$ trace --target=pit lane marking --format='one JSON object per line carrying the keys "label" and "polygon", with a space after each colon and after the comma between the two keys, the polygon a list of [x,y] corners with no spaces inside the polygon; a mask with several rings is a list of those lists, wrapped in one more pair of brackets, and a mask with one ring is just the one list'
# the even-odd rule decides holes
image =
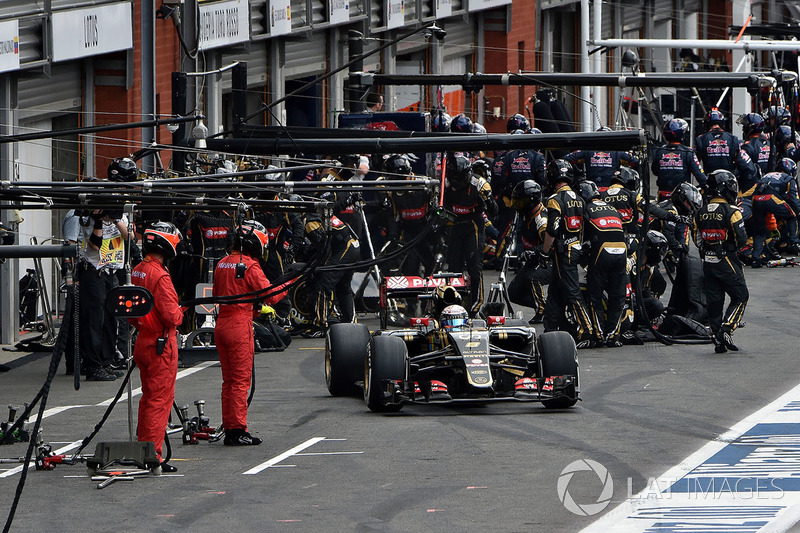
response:
{"label": "pit lane marking", "polygon": [[[190,368],[182,370],[176,374],[176,381],[183,378],[215,365],[219,365],[219,361],[203,361]],[[107,407],[113,402],[114,398],[113,397],[95,405],[95,407]],[[135,397],[141,394],[141,387],[137,387],[139,388],[133,389],[131,397]],[[123,394],[117,403],[124,403],[127,399],[127,394]]]}
{"label": "pit lane marking", "polygon": [[339,451],[337,452],[316,452],[298,453],[294,455],[299,456],[312,456],[333,455],[344,455],[359,454],[363,454],[363,451]]}
{"label": "pit lane marking", "polygon": [[71,405],[67,406],[61,406],[55,407],[45,410],[42,417],[43,419],[60,413],[71,409],[89,407],[88,405]]}
{"label": "pit lane marking", "polygon": [[363,454],[363,451],[343,451],[321,452],[310,452],[300,453],[304,450],[322,441],[344,441],[347,439],[330,439],[323,437],[314,437],[278,455],[244,472],[243,475],[251,475],[256,474],[268,468],[289,467],[293,467],[296,465],[290,465],[278,464],[289,457],[308,456],[343,455],[348,455]]}
{"label": "pit lane marking", "polygon": [[[800,429],[795,410],[800,403],[800,384],[774,401],[735,424],[727,431],[705,445],[655,480],[651,480],[643,491],[629,498],[587,527],[582,532],[628,531],[633,532],[649,531],[656,527],[671,531],[687,528],[721,531],[735,528],[739,531],[785,531],[800,520],[800,470],[796,458],[800,451],[797,439]],[[748,498],[733,494],[731,487],[738,487],[737,480],[753,480],[776,483],[781,492],[774,491]],[[728,491],[717,494],[707,488],[717,479],[727,481]],[[701,485],[691,492],[691,480]],[[789,458],[777,457],[780,452]]]}
{"label": "pit lane marking", "polygon": [[266,469],[276,465],[284,460],[313,445],[321,441],[325,440],[325,437],[314,437],[289,450],[278,455],[244,472],[243,475],[251,475],[256,474]]}

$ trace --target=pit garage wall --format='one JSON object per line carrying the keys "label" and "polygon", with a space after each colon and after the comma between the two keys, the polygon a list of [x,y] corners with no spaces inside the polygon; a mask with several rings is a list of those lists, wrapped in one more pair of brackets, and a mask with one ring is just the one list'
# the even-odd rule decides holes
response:
{"label": "pit garage wall", "polygon": [[[78,114],[82,106],[81,67],[78,61],[54,65],[49,78],[34,72],[22,74],[17,80],[18,102],[17,110],[18,124],[17,133],[32,133],[78,126]],[[18,143],[16,159],[17,179],[22,182],[29,181],[47,182],[56,180],[76,180],[78,173],[83,147],[73,140],[62,139],[42,139]],[[39,244],[50,243],[49,239],[62,237],[61,224],[63,213],[44,210],[22,210],[23,221],[19,226],[19,244],[29,245],[33,236]],[[56,308],[58,288],[61,280],[57,262],[53,259],[41,259],[44,283],[52,310]],[[32,259],[20,259],[18,263],[18,277],[22,277],[28,268],[35,267]],[[38,304],[37,316],[43,313],[42,304]]]}
{"label": "pit garage wall", "polygon": [[[52,32],[57,31],[51,17],[78,8],[96,8],[101,11],[107,5],[131,6],[127,1],[77,0],[55,0],[51,2],[32,2],[28,0],[4,0],[0,5],[0,21],[19,21],[19,69],[0,74],[0,102],[4,134],[36,132],[77,127],[88,123],[94,110],[90,98],[85,97],[94,90],[94,79],[85,72],[91,72],[91,59],[77,58],[54,63],[50,60],[52,49]],[[0,151],[4,179],[24,181],[54,181],[77,178],[84,169],[82,161],[88,151],[76,136],[70,139],[49,139],[5,144]],[[0,299],[4,304],[0,319],[0,344],[12,344],[19,338],[19,316],[18,281],[33,264],[32,260],[8,260],[0,269]],[[32,236],[42,243],[52,238],[60,238],[63,213],[43,210],[26,210],[21,213],[23,221],[19,226],[18,244],[28,245]],[[56,262],[51,259],[41,259],[51,308],[56,309],[60,278]],[[14,217],[11,210],[3,210],[4,224]],[[36,315],[43,314],[39,304]]]}
{"label": "pit garage wall", "polygon": [[[465,19],[460,18],[437,21],[446,31],[447,35],[441,43],[434,39],[427,42],[418,37],[409,39],[408,43],[398,43],[396,52],[386,56],[385,72],[392,68],[396,74],[461,74],[482,69],[476,67],[483,63],[482,53],[478,52],[480,35],[481,15],[471,15]],[[386,100],[386,110],[430,112],[436,105],[436,88],[423,86],[397,86],[384,88],[384,93],[389,96]],[[483,121],[484,108],[479,104],[484,100],[467,94],[459,85],[443,86],[444,103],[447,113],[453,116],[460,113],[466,113],[474,121]]]}
{"label": "pit garage wall", "polygon": [[[720,22],[721,16],[711,14],[704,19],[699,13],[707,4],[709,13],[719,13],[719,7],[729,2],[721,0],[718,6],[713,0],[684,0],[678,3],[671,0],[647,0],[635,3],[618,1],[602,2],[602,21],[600,29],[601,38],[657,38],[661,39],[684,38],[712,38],[706,33],[704,24],[727,28],[727,23]],[[535,25],[538,31],[535,68],[542,71],[581,72],[581,63],[576,58],[580,53],[581,0],[540,0],[536,3],[537,17]],[[621,126],[620,113],[621,98],[635,96],[631,89],[601,88],[596,89],[600,97],[596,101],[602,125]],[[678,51],[659,48],[637,49],[641,62],[641,70],[649,72],[671,72],[675,70]],[[600,72],[622,72],[620,61],[623,50],[619,49],[601,53]],[[580,87],[565,87],[564,100],[579,125],[581,121],[579,103],[575,95],[580,93]],[[658,99],[662,94],[671,95],[675,93],[674,89],[654,90],[654,94]],[[633,125],[637,126],[639,117],[632,116]],[[594,34],[594,26],[590,23],[590,35]],[[591,63],[595,56],[590,56]]]}

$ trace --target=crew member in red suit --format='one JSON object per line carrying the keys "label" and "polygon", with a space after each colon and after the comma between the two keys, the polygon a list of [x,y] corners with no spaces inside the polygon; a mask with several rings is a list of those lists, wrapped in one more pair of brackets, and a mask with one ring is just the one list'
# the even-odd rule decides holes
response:
{"label": "crew member in red suit", "polygon": [[[221,397],[223,426],[225,430],[224,444],[235,446],[260,444],[263,440],[249,434],[247,424],[247,395],[251,383],[254,352],[253,333],[253,303],[220,304],[215,330],[215,340],[220,359],[223,380]],[[214,297],[245,294],[264,289],[271,286],[258,261],[263,255],[268,242],[267,232],[262,224],[253,220],[246,220],[236,229],[232,253],[218,262],[214,273],[213,292]],[[276,305],[285,295],[285,291],[265,299],[269,305]]]}
{"label": "crew member in red suit", "polygon": [[[162,445],[174,399],[175,385],[178,363],[176,328],[183,320],[183,313],[170,274],[163,262],[176,257],[176,248],[182,237],[177,228],[169,222],[155,222],[145,231],[143,240],[144,260],[134,268],[131,275],[133,284],[146,288],[153,296],[154,308],[145,316],[130,321],[138,330],[138,336],[134,347],[133,358],[140,372],[142,387],[142,396],[139,403],[137,437],[140,442],[153,441],[160,462],[162,457]],[[162,472],[176,472],[177,468],[161,461]]]}

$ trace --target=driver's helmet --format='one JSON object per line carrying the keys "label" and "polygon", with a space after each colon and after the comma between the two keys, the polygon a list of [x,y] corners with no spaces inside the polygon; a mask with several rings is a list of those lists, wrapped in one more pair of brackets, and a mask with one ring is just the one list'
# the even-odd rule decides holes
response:
{"label": "driver's helmet", "polygon": [[442,310],[440,317],[441,325],[446,329],[459,328],[467,325],[468,318],[468,314],[465,308],[460,305],[451,305]]}

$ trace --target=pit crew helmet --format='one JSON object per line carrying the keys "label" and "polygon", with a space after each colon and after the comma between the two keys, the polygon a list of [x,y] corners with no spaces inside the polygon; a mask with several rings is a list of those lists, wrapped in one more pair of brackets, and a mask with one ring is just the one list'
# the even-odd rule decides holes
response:
{"label": "pit crew helmet", "polygon": [[765,121],[761,115],[757,113],[748,113],[740,116],[737,121],[742,127],[744,136],[748,138],[755,134],[760,134],[764,131]]}
{"label": "pit crew helmet", "polygon": [[786,125],[780,125],[775,131],[775,142],[780,148],[785,147],[786,144],[793,142],[792,131],[790,126]]}
{"label": "pit crew helmet", "polygon": [[445,113],[437,114],[434,114],[431,125],[432,132],[450,132],[450,128],[451,118],[449,114]]}
{"label": "pit crew helmet", "polygon": [[411,164],[408,157],[404,154],[393,154],[388,157],[384,163],[384,168],[385,172],[405,177],[411,174]]}
{"label": "pit crew helmet", "polygon": [[164,259],[173,259],[177,254],[177,248],[182,239],[182,235],[175,225],[169,222],[158,221],[151,224],[145,231],[143,237],[143,250],[145,254],[156,253],[164,257]]}
{"label": "pit crew helmet", "polygon": [[450,131],[457,133],[473,133],[473,123],[470,118],[463,114],[459,114],[454,117],[450,123]]}
{"label": "pit crew helmet", "polygon": [[107,170],[107,177],[109,181],[124,182],[131,182],[136,180],[139,174],[139,170],[135,162],[131,159],[127,157],[113,159]]}
{"label": "pit crew helmet", "polygon": [[533,127],[528,130],[529,135],[530,134],[537,135],[544,133],[541,130],[535,127]]}
{"label": "pit crew helmet", "polygon": [[282,169],[274,164],[269,164],[266,170],[271,171],[263,175],[264,180],[274,182],[280,182],[285,181],[285,172],[277,172]]}
{"label": "pit crew helmet", "polygon": [[645,236],[645,263],[649,266],[657,266],[664,257],[669,247],[667,238],[661,232],[654,230],[649,230]]}
{"label": "pit crew helmet", "polygon": [[664,125],[663,132],[664,137],[667,142],[675,142],[682,143],[687,132],[688,132],[689,126],[685,120],[679,118],[675,118],[670,120]]}
{"label": "pit crew helmet", "polygon": [[797,165],[793,159],[786,157],[784,157],[777,162],[776,167],[776,171],[785,173],[793,177],[796,175]]}
{"label": "pit crew helmet", "polygon": [[470,160],[466,157],[462,155],[455,155],[448,158],[446,172],[446,176],[449,184],[455,188],[460,189],[468,186],[473,175]]}
{"label": "pit crew helmet", "polygon": [[360,155],[354,154],[342,154],[337,158],[341,163],[343,167],[348,168],[353,168],[357,166],[360,160]]}
{"label": "pit crew helmet", "polygon": [[486,134],[487,132],[486,128],[481,124],[477,122],[473,123],[472,133],[481,134]]}
{"label": "pit crew helmet", "polygon": [[572,165],[567,161],[563,159],[557,159],[548,164],[547,171],[547,179],[550,186],[554,188],[557,183],[564,182],[570,185],[573,183],[574,175]]}
{"label": "pit crew helmet", "polygon": [[640,192],[641,182],[638,172],[629,167],[621,166],[618,170],[614,172],[612,179],[620,183],[627,189],[634,192]]}
{"label": "pit crew helmet", "polygon": [[770,128],[774,128],[781,125],[789,125],[791,118],[791,113],[785,107],[779,106],[771,106],[766,110],[764,118],[768,121]]}
{"label": "pit crew helmet", "polygon": [[580,182],[578,188],[580,194],[584,201],[589,202],[594,199],[602,197],[599,188],[595,182],[589,180],[585,180]]}
{"label": "pit crew helmet", "polygon": [[718,169],[708,174],[707,187],[710,193],[720,196],[730,203],[734,203],[738,196],[738,183],[734,174],[728,170],[722,169]]}
{"label": "pit crew helmet", "polygon": [[466,326],[469,318],[469,316],[465,308],[460,305],[454,304],[443,309],[440,315],[440,321],[442,326],[446,329],[460,328]]}
{"label": "pit crew helmet", "polygon": [[723,129],[725,122],[725,117],[723,113],[716,108],[712,108],[710,111],[708,111],[704,118],[704,125],[706,130],[710,130],[714,126],[718,126]]}
{"label": "pit crew helmet", "polygon": [[609,132],[613,131],[612,128],[611,128],[607,126],[601,126],[595,131],[600,132]]}
{"label": "pit crew helmet", "polygon": [[541,203],[542,191],[540,184],[533,180],[524,180],[513,187],[511,198],[511,205],[515,210],[523,212],[527,210],[532,206],[535,206]]}
{"label": "pit crew helmet", "polygon": [[244,254],[255,258],[262,257],[268,243],[268,235],[266,229],[260,222],[253,220],[244,220],[236,229],[234,241],[234,248],[241,250]]}
{"label": "pit crew helmet", "polygon": [[476,159],[472,164],[472,170],[473,174],[481,177],[485,179],[489,182],[491,181],[491,162],[484,158]]}
{"label": "pit crew helmet", "polygon": [[675,207],[679,214],[685,216],[692,215],[703,206],[703,199],[699,189],[692,184],[687,182],[682,182],[673,191],[670,200]]}
{"label": "pit crew helmet", "polygon": [[526,117],[518,113],[511,116],[508,120],[506,125],[506,129],[508,133],[519,129],[525,131],[529,130],[530,126],[529,122]]}
{"label": "pit crew helmet", "polygon": [[[227,159],[224,159],[217,161],[217,167],[215,171],[218,174],[231,174],[237,172],[238,168],[235,162]],[[233,178],[234,181],[237,178]]]}
{"label": "pit crew helmet", "polygon": [[634,51],[629,49],[626,49],[623,54],[621,59],[621,63],[622,67],[634,69],[639,63],[639,58],[638,54]]}
{"label": "pit crew helmet", "polygon": [[442,304],[441,308],[456,304],[460,304],[462,300],[459,292],[451,285],[439,285],[434,292],[434,298],[436,302],[440,302]]}

